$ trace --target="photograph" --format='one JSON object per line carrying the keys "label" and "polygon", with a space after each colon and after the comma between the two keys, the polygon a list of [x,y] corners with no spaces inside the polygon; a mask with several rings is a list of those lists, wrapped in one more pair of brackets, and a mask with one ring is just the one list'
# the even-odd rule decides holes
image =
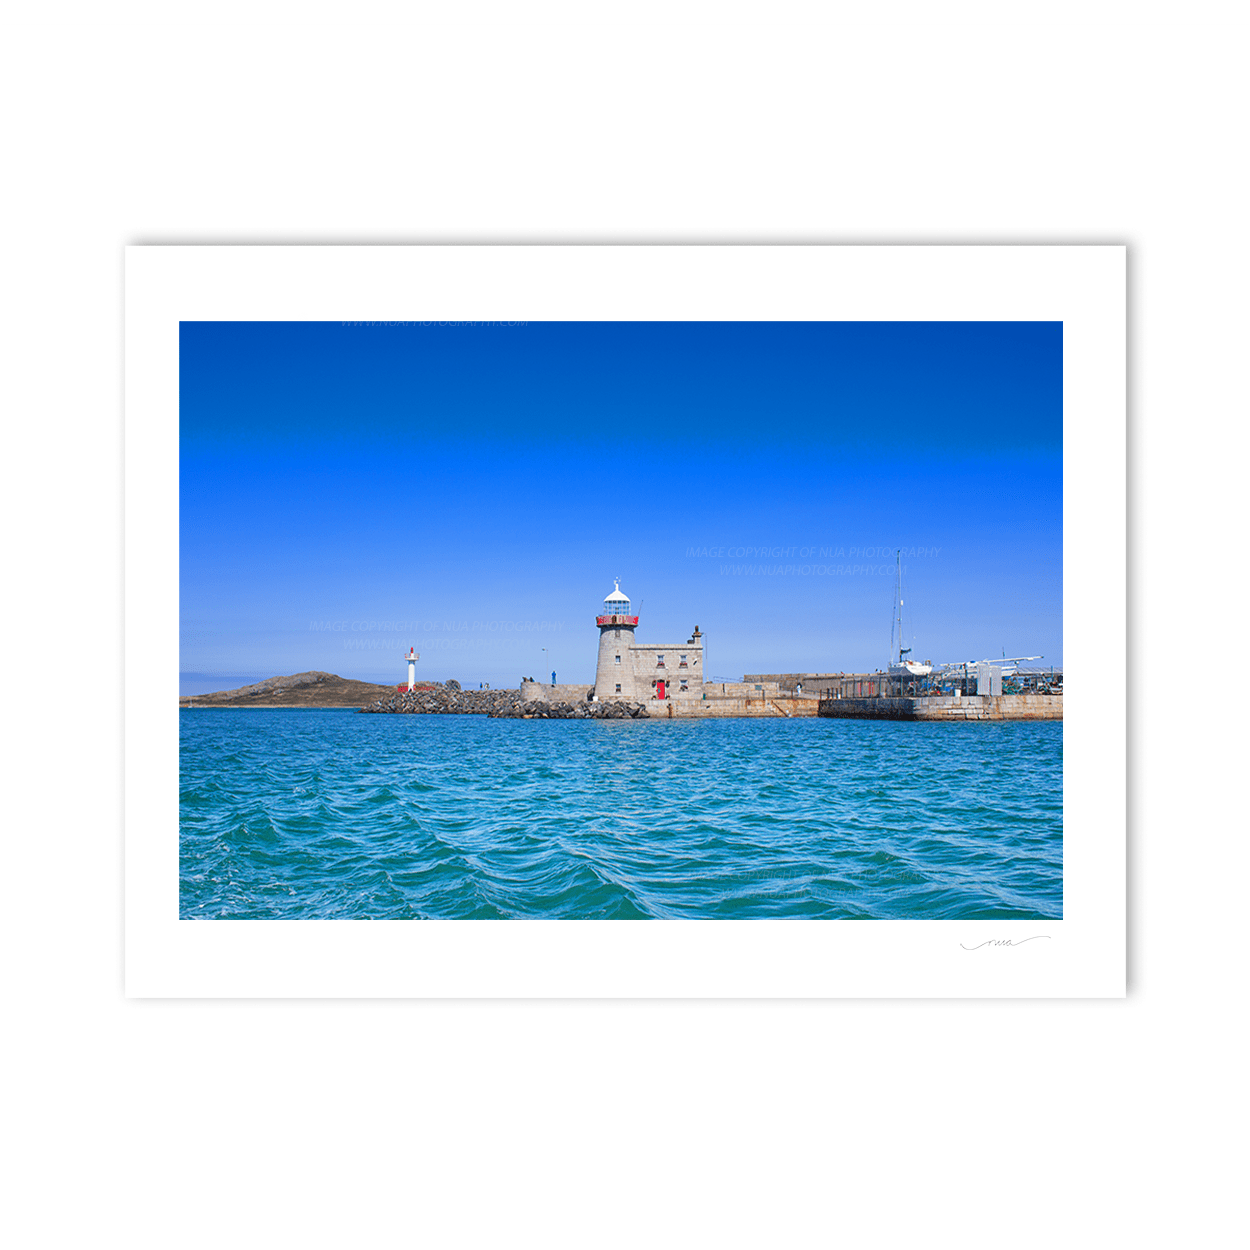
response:
{"label": "photograph", "polygon": [[178,326],[179,792],[178,913],[181,920],[654,919],[1060,920],[1064,919],[1063,608],[1064,323],[1057,321],[181,321]]}

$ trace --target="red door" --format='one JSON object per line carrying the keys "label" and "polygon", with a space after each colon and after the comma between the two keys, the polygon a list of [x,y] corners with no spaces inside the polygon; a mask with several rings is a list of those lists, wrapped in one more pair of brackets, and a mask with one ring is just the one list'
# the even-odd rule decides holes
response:
{"label": "red door", "polygon": [[661,700],[665,699],[665,680],[657,680],[657,698]]}

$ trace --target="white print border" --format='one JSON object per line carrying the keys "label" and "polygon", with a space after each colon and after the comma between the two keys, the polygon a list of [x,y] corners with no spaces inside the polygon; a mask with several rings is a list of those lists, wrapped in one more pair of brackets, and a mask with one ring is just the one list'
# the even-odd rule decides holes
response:
{"label": "white print border", "polygon": [[[986,247],[687,246],[175,247],[129,247],[126,257],[126,993],[143,997],[1117,997],[1125,992],[1125,667],[1105,659],[1125,654],[1126,251],[1120,246]],[[479,321],[484,320],[1046,320],[1064,323],[1064,589],[1065,619],[1064,920],[1055,922],[838,921],[376,921],[179,921],[178,916],[178,324],[180,320]]]}

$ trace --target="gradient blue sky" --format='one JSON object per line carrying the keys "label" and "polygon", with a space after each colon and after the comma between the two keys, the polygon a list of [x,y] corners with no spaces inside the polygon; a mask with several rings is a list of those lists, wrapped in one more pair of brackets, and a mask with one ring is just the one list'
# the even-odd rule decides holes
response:
{"label": "gradient blue sky", "polygon": [[1058,323],[733,323],[454,324],[184,323],[181,328],[181,691],[191,694],[312,668],[392,684],[407,676],[400,654],[416,645],[424,677],[513,686],[525,675],[591,682],[598,643],[593,617],[617,575],[640,615],[639,641],[684,641],[697,622],[706,635],[708,674],[737,680],[746,671],[871,670],[889,657],[894,548],[914,552],[903,559],[908,633],[919,657],[937,661],[1034,652],[1062,664],[1062,326]]}

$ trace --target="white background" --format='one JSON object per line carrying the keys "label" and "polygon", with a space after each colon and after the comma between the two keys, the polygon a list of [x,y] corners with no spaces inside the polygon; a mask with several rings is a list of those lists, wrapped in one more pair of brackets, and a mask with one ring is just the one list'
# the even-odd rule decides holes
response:
{"label": "white background", "polygon": [[[55,6],[6,17],[3,92],[6,650],[5,997],[3,1232],[18,1246],[770,1244],[1023,1246],[1229,1244],[1244,1170],[1245,731],[1234,717],[1244,561],[1246,197],[1244,193],[1245,37],[1239,5],[1101,5],[1053,5],[717,6]],[[1124,1002],[712,1004],[143,1003],[123,999],[121,932],[121,273],[123,244],[147,241],[1113,241],[1130,246],[1130,995]]]}

